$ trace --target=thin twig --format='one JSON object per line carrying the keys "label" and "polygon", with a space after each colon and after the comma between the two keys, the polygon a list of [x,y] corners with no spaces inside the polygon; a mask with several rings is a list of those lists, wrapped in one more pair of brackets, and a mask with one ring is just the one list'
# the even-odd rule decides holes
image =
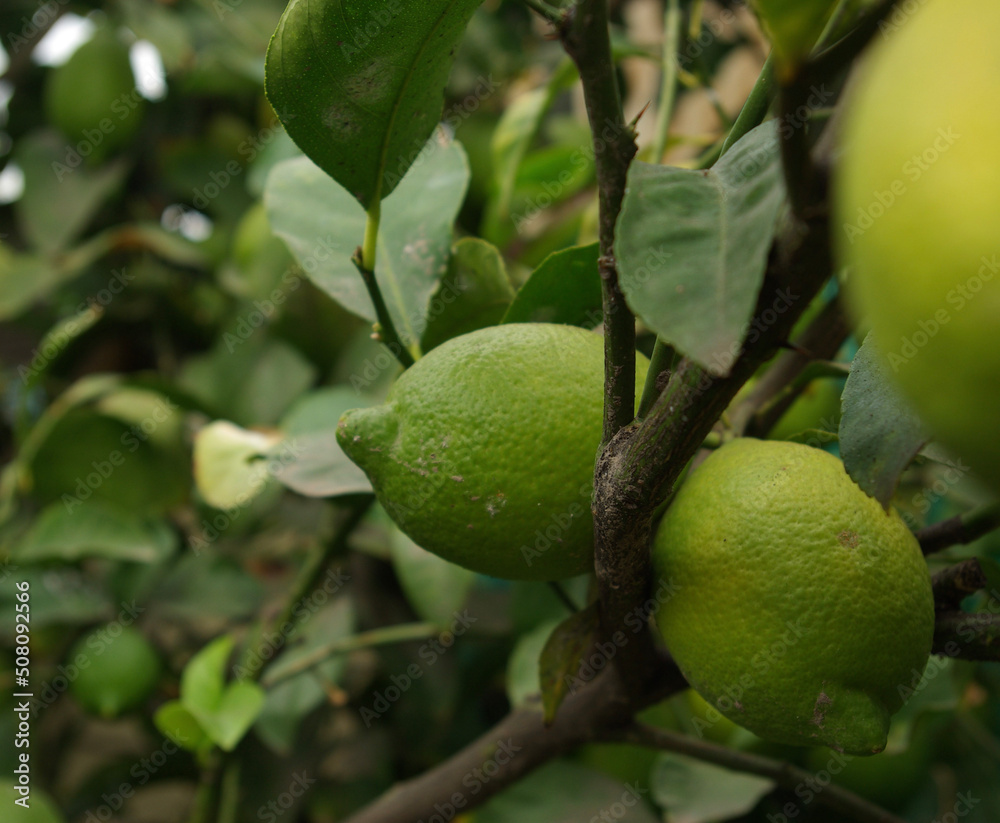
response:
{"label": "thin twig", "polygon": [[359,249],[352,260],[361,275],[364,283],[374,306],[378,320],[377,333],[379,339],[396,358],[404,368],[408,368],[415,363],[413,356],[398,334],[377,282],[374,272],[366,269],[362,262],[362,256]]}
{"label": "thin twig", "polygon": [[1000,504],[989,504],[962,515],[953,517],[938,523],[923,528],[915,533],[924,555],[930,555],[954,545],[967,544],[972,542],[1000,527]]}
{"label": "thin twig", "polygon": [[[970,614],[957,611],[937,614],[932,653],[969,660],[1000,662],[1000,615],[986,612]],[[995,602],[1000,603],[1000,593],[996,593],[998,598]]]}
{"label": "thin twig", "polygon": [[[621,731],[610,733],[603,738],[605,742],[622,742],[681,754],[735,771],[756,775],[770,779],[782,787],[793,791],[815,783],[815,774],[788,763],[759,755],[730,749],[704,740],[636,723]],[[905,823],[900,818],[834,783],[829,783],[813,795],[819,802],[846,815],[859,823]]]}
{"label": "thin twig", "polygon": [[549,22],[557,25],[561,23],[564,18],[565,12],[564,10],[551,5],[543,0],[519,0],[523,5],[534,11]]}
{"label": "thin twig", "polygon": [[774,78],[774,55],[773,51],[767,58],[751,91],[745,103],[722,145],[720,156],[725,154],[738,140],[762,122],[775,97],[776,84]]}
{"label": "thin twig", "polygon": [[647,375],[637,411],[637,418],[642,419],[648,412],[666,384],[669,374],[677,354],[673,347],[657,338],[653,350]]}
{"label": "thin twig", "polygon": [[667,0],[664,16],[664,40],[662,56],[662,72],[661,85],[652,158],[653,162],[658,164],[662,162],[668,139],[670,124],[674,110],[678,70],[677,54],[681,39],[682,19],[679,0]]}
{"label": "thin twig", "polygon": [[[278,632],[285,636],[284,627],[292,623],[301,604],[319,584],[331,559],[345,551],[348,539],[374,502],[374,496],[366,495],[354,503],[333,537],[326,545],[319,546],[313,555],[306,563],[299,575],[298,581],[286,599],[283,610],[272,625]],[[251,665],[256,653],[256,644],[250,643],[244,653],[243,668],[249,671],[249,680],[259,680],[264,668]],[[281,649],[275,649],[275,658],[280,653]]]}
{"label": "thin twig", "polygon": [[264,687],[271,688],[279,683],[322,664],[334,656],[358,650],[428,638],[440,631],[440,627],[428,622],[418,622],[379,628],[336,640],[326,644],[282,667],[272,667],[261,682]]}
{"label": "thin twig", "polygon": [[610,42],[607,0],[579,0],[566,15],[560,31],[563,46],[578,68],[594,144],[599,203],[599,268],[602,285],[602,303],[605,328],[605,400],[602,444],[607,444],[617,432],[633,420],[635,405],[635,321],[620,289],[614,251],[615,227],[624,196],[628,168],[637,150],[633,129],[625,123]]}

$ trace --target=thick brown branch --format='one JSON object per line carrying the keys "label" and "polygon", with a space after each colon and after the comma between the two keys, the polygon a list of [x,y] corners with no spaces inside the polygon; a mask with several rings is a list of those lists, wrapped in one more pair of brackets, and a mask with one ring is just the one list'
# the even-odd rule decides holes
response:
{"label": "thick brown branch", "polygon": [[544,727],[539,701],[513,712],[495,727],[448,760],[415,779],[399,784],[387,794],[349,819],[348,823],[411,823],[444,814],[445,807],[464,812],[476,807],[548,761],[572,750],[584,743],[596,740],[609,729],[620,728],[628,723],[635,709],[655,703],[685,688],[687,684],[677,670],[662,673],[657,689],[646,695],[638,707],[632,703],[615,667],[607,665],[602,673],[590,683],[567,697],[550,727]]}
{"label": "thick brown branch", "polygon": [[936,610],[940,613],[957,610],[964,598],[984,587],[987,581],[977,559],[971,558],[947,568],[935,574],[932,579],[933,590]]}
{"label": "thick brown branch", "polygon": [[[969,660],[1000,662],[1000,613],[982,613],[968,614],[957,611],[938,615],[935,627],[933,646],[933,653]],[[993,600],[994,604],[1000,609],[1000,600]]]}

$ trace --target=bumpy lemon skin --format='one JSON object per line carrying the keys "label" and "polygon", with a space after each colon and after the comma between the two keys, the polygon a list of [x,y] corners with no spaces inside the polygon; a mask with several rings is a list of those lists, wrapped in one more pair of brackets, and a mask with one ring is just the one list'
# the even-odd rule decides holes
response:
{"label": "bumpy lemon skin", "polygon": [[[423,548],[473,571],[505,579],[555,580],[591,571],[593,564],[593,527],[591,504],[594,464],[602,433],[604,366],[603,337],[579,328],[555,324],[533,323],[489,327],[449,340],[429,352],[397,380],[383,406],[346,412],[339,421],[337,438],[345,452],[369,476],[378,499],[397,525]],[[636,389],[639,395],[649,361],[638,355]]]}
{"label": "bumpy lemon skin", "polygon": [[834,179],[835,218],[833,233],[840,260],[848,266],[846,292],[857,319],[868,318],[888,371],[935,434],[996,488],[1000,490],[1000,346],[996,343],[1000,320],[1000,161],[996,141],[1000,130],[1000,51],[995,47],[1000,26],[1000,5],[992,0],[929,0],[876,44],[849,100],[842,137],[842,152]]}
{"label": "bumpy lemon skin", "polygon": [[719,448],[684,484],[663,520],[654,541],[653,564],[658,578],[669,582],[676,593],[657,613],[657,622],[669,650],[692,686],[731,720],[772,742],[801,745],[822,744],[852,754],[873,754],[884,749],[891,715],[900,708],[906,688],[922,673],[930,652],[934,622],[933,596],[926,564],[915,538],[895,511],[887,513],[851,481],[840,461],[828,453],[800,444],[743,438]]}

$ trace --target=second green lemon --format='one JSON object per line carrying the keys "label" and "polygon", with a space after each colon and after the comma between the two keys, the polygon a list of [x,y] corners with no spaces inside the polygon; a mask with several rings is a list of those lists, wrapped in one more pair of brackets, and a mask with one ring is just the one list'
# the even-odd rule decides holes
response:
{"label": "second green lemon", "polygon": [[[498,325],[457,337],[434,349],[398,378],[383,406],[346,412],[338,425],[338,440],[347,455],[367,473],[382,505],[401,529],[426,550],[473,570],[501,578],[551,580],[580,574],[592,568],[593,523],[590,507],[594,465],[602,431],[604,339],[577,327],[538,323]],[[640,391],[648,361],[638,357],[636,387]]]}
{"label": "second green lemon", "polygon": [[683,485],[656,535],[653,560],[657,574],[677,590],[656,617],[667,646],[692,686],[724,715],[768,741],[797,745],[823,744],[850,754],[873,754],[885,748],[890,716],[899,709],[910,685],[921,676],[930,651],[934,624],[934,605],[927,567],[915,538],[895,511],[887,513],[852,481],[837,457],[802,444],[745,438],[729,442],[707,459]]}

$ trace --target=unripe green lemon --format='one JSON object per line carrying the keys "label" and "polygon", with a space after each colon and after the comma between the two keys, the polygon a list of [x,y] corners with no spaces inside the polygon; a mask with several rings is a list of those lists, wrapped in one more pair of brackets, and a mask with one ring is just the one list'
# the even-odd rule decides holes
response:
{"label": "unripe green lemon", "polygon": [[[382,505],[400,528],[422,547],[450,561],[485,574],[510,579],[556,580],[592,569],[593,527],[590,505],[595,458],[601,438],[604,372],[603,338],[579,328],[553,324],[530,323],[494,326],[456,337],[433,349],[399,377],[383,406],[346,412],[339,422],[337,438],[347,455],[367,473]],[[637,396],[641,389],[648,361],[639,355],[637,365]]]}
{"label": "unripe green lemon", "polygon": [[1000,404],[1000,348],[996,340],[1000,303],[1000,166],[995,147],[1000,128],[1000,54],[995,45],[1000,26],[1000,4],[987,0],[930,0],[899,25],[873,51],[849,105],[835,190],[837,219],[833,230],[842,260],[850,265],[846,291],[857,316],[868,318],[889,372],[936,435],[996,486],[1000,488],[1000,438],[996,437]]}
{"label": "unripe green lemon", "polygon": [[66,62],[50,71],[43,95],[47,119],[75,144],[83,143],[88,146],[88,157],[101,158],[128,143],[141,123],[145,102],[137,90],[129,58],[129,50],[112,28],[99,28],[90,40],[79,47]]}
{"label": "unripe green lemon", "polygon": [[67,659],[67,668],[74,665],[80,672],[71,684],[72,693],[87,711],[108,718],[117,716],[139,704],[151,694],[159,679],[160,661],[156,651],[142,633],[135,628],[113,623],[94,631],[80,639],[72,648]]}
{"label": "unripe green lemon", "polygon": [[934,625],[934,606],[928,571],[917,541],[895,511],[887,513],[852,481],[839,460],[826,452],[800,444],[743,438],[730,442],[711,455],[680,489],[656,534],[653,557],[656,574],[676,587],[676,593],[660,610],[656,619],[667,646],[692,686],[731,720],[771,742],[802,745],[822,744],[852,754],[871,754],[884,749],[891,716],[903,703],[901,688],[924,669],[930,651]]}

